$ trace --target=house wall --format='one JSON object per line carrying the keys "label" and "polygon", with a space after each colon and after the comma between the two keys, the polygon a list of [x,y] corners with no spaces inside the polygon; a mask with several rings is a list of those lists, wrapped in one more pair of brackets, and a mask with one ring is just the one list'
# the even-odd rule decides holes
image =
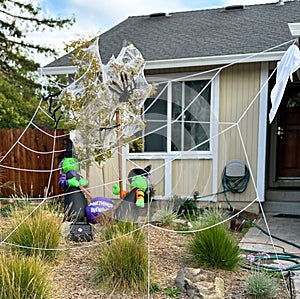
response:
{"label": "house wall", "polygon": [[[123,165],[123,180],[126,176],[130,169],[137,167],[144,167],[149,164],[152,164],[151,181],[154,186],[156,196],[165,196],[169,188],[168,184],[172,184],[172,195],[187,196],[192,196],[195,191],[199,192],[200,196],[208,195],[218,191],[222,191],[221,177],[224,167],[229,160],[234,159],[241,159],[247,163],[248,158],[251,166],[249,168],[256,184],[257,164],[259,100],[260,78],[260,63],[245,63],[243,64],[236,64],[223,69],[220,74],[219,81],[219,114],[216,116],[219,122],[218,129],[219,134],[218,136],[217,161],[217,174],[214,170],[214,164],[212,159],[171,159],[167,163],[165,159],[154,157],[146,159],[146,154],[144,154],[144,158],[126,161]],[[91,171],[98,173],[93,175],[93,184],[103,186],[98,190],[105,196],[112,197],[112,184],[118,180],[118,169],[117,156],[115,155],[104,167],[101,171],[95,168]],[[228,194],[229,198],[234,202],[234,207],[240,209],[256,198],[256,191],[251,178],[246,191],[241,194]],[[218,201],[225,202],[225,195],[218,195]],[[171,179],[166,179],[166,173],[171,170]],[[257,211],[257,206],[252,206],[250,210]],[[102,170],[104,176],[100,175]],[[130,188],[124,185],[127,190]],[[184,69],[185,73],[189,69]]]}
{"label": "house wall", "polygon": [[[109,198],[113,197],[113,184],[118,182],[119,173],[118,168],[118,158],[117,154],[113,154],[113,156],[101,167],[95,162],[90,168],[90,174],[88,178],[89,180],[89,190],[93,196],[100,196],[109,197]],[[84,175],[87,174],[83,171]]]}
{"label": "house wall", "polygon": [[[223,70],[220,76],[219,127],[219,132],[225,132],[219,135],[218,158],[218,174],[220,178],[224,167],[229,160],[234,159],[244,160],[255,180],[250,179],[248,186],[245,192],[240,194],[236,194],[228,193],[229,200],[234,202],[233,206],[239,209],[245,206],[245,203],[255,200],[256,196],[256,186],[258,147],[259,99],[260,83],[260,70],[261,68],[259,63],[249,63],[245,64],[237,64]],[[224,200],[224,196],[220,195],[217,200]]]}
{"label": "house wall", "polygon": [[199,196],[209,195],[213,192],[212,187],[212,181],[213,173],[212,162],[210,159],[202,160],[187,159],[185,160],[176,160],[172,162],[172,187],[173,195],[183,196],[192,196],[195,191],[199,191]]}

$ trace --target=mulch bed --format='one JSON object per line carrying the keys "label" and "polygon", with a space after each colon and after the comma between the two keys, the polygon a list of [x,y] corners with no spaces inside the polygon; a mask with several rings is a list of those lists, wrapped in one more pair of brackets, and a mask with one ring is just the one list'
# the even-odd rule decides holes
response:
{"label": "mulch bed", "polygon": [[[62,257],[52,266],[50,272],[51,282],[53,286],[51,298],[56,299],[105,299],[109,298],[120,299],[134,298],[143,299],[149,298],[148,294],[135,293],[98,289],[93,282],[92,277],[95,270],[94,257],[95,247],[81,247],[84,246],[90,246],[97,243],[97,240],[87,243],[72,243],[67,245],[78,247],[77,249],[71,249],[63,253]],[[174,279],[181,268],[192,266],[186,264],[187,253],[185,248],[185,244],[190,237],[190,235],[174,232],[165,231],[158,228],[149,227],[149,234],[147,236],[150,241],[150,250],[151,262],[155,267],[155,275],[154,282],[160,286],[160,291],[151,294],[151,298],[156,299],[166,299],[171,297],[164,293],[165,289],[174,287]],[[251,273],[247,270],[241,269],[235,271],[213,270],[225,281],[225,299],[234,299],[251,298],[244,293],[245,278]],[[278,295],[273,299],[288,299],[287,290],[283,284],[279,282],[278,289]],[[188,296],[182,294],[175,297],[179,299],[189,298]],[[148,226],[144,230],[148,234]]]}

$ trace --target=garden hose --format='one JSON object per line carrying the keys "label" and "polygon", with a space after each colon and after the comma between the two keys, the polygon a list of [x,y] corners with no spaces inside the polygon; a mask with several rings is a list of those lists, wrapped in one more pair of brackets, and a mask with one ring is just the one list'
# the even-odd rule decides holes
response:
{"label": "garden hose", "polygon": [[250,174],[249,170],[245,164],[245,173],[243,176],[239,176],[235,177],[226,175],[226,165],[224,168],[222,174],[222,181],[223,191],[218,192],[211,194],[203,196],[199,196],[199,193],[197,192],[194,193],[194,199],[196,199],[208,197],[214,195],[224,194],[226,201],[229,206],[231,211],[233,211],[233,208],[227,196],[227,192],[236,193],[241,193],[245,191],[247,187],[250,178]]}
{"label": "garden hose", "polygon": [[[268,258],[264,258],[267,260],[276,260],[289,261],[295,265],[288,266],[283,269],[269,265],[257,262],[260,257],[256,256],[254,261],[251,266],[243,264],[241,267],[251,270],[265,270],[269,272],[281,272],[282,270],[287,271],[296,271],[300,270],[300,256],[298,255],[286,252],[273,254],[275,252],[265,252],[268,254]],[[250,221],[252,225],[253,225],[262,232],[266,235],[278,240],[282,242],[290,245],[296,248],[300,249],[300,245],[268,233],[268,232],[256,224],[248,218],[242,215],[238,215],[246,220]],[[246,249],[241,248],[241,251],[247,252],[258,255],[262,251]],[[229,200],[228,200],[231,210],[233,210],[230,204]]]}
{"label": "garden hose", "polygon": [[[260,264],[256,262],[256,268],[262,269],[266,270],[270,272],[281,272],[282,270],[287,271],[296,271],[300,270],[300,256],[298,255],[286,252],[273,254],[275,253],[273,252],[267,252],[268,256],[267,260],[281,260],[288,261],[294,264],[294,265],[286,267],[283,269],[281,269],[277,267],[269,266],[265,264]],[[287,240],[280,238],[269,233],[256,224],[252,222],[252,226],[253,225],[260,230],[265,234],[284,243],[288,244],[296,248],[300,249],[300,245],[297,244]],[[256,254],[260,253],[261,251],[246,249],[241,248],[241,250],[245,252],[249,252],[255,255]],[[253,266],[241,265],[242,267],[253,270]],[[242,216],[245,219],[250,220],[243,216]]]}
{"label": "garden hose", "polygon": [[[248,168],[245,164],[245,175],[236,177],[226,175],[226,165],[224,168],[222,174],[222,181],[223,191],[221,191],[210,195],[224,194],[227,203],[229,207],[231,212],[234,213],[234,209],[227,195],[227,192],[236,193],[241,193],[245,191],[248,185],[250,177],[250,173]],[[281,253],[267,252],[268,256],[267,260],[278,260],[287,261],[293,263],[293,265],[284,268],[285,271],[296,271],[300,270],[300,256],[295,254],[285,252]],[[265,270],[269,272],[280,272],[283,270],[279,268],[271,265],[262,264],[257,262],[259,257],[255,257],[256,261],[250,265],[242,264],[241,267],[251,270]],[[300,245],[294,243],[276,236],[270,235],[273,238],[290,245],[296,248],[300,249]],[[246,220],[250,221],[254,226],[260,230],[269,237],[269,233],[246,217],[242,215],[238,215]],[[259,255],[260,251],[245,249],[240,248],[242,251],[251,253],[254,255]],[[202,197],[207,197],[208,195],[204,196],[200,196],[195,191],[194,200]],[[255,268],[252,266],[256,266]]]}
{"label": "garden hose", "polygon": [[[284,270],[284,271],[295,271],[300,270],[300,256],[295,254],[289,253],[276,253],[276,255],[272,252],[265,252],[261,256],[261,251],[257,250],[247,249],[241,249],[242,251],[251,253],[254,257],[254,259],[251,263],[251,265],[243,264],[240,265],[242,268],[250,270],[254,270],[258,271],[265,270],[269,272],[280,272]],[[284,269],[283,268],[270,265],[266,264],[263,263],[264,260],[269,261],[275,260],[278,261],[278,260],[290,262],[294,264],[294,265],[284,267]]]}
{"label": "garden hose", "polygon": [[245,174],[242,176],[235,177],[226,175],[226,165],[224,168],[222,174],[222,180],[223,192],[225,196],[226,201],[229,206],[231,211],[233,211],[234,210],[228,198],[227,193],[229,191],[232,193],[241,193],[245,191],[248,185],[248,184],[250,177],[250,173],[248,168],[245,164]]}
{"label": "garden hose", "polygon": [[[249,169],[245,165],[245,175],[240,177],[231,177],[226,175],[226,166],[224,169],[222,174],[222,178],[223,192],[225,196],[227,204],[228,204],[231,211],[235,211],[234,210],[227,195],[228,190],[233,193],[241,193],[245,191],[247,187],[249,180],[250,176]],[[300,270],[300,256],[293,254],[287,252],[274,254],[274,252],[267,252],[268,256],[267,260],[277,260],[288,261],[294,264],[284,268],[285,271],[295,271]],[[256,256],[252,266],[244,265],[240,265],[244,268],[253,270],[256,269],[263,269],[270,272],[278,272],[282,271],[282,269],[270,265],[262,264],[258,263],[259,256]],[[270,235],[273,238],[290,245],[296,248],[300,249],[300,245],[294,243],[276,236]],[[269,233],[259,226],[251,221],[252,225],[253,225],[269,237]],[[240,249],[243,251],[259,255],[260,251],[244,249]],[[239,216],[246,220],[250,220],[250,219],[242,215]],[[254,268],[253,266],[257,266]]]}

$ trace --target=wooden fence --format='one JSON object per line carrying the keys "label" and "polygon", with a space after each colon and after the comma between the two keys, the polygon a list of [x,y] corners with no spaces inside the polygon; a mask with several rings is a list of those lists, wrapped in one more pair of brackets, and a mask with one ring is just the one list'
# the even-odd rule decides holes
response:
{"label": "wooden fence", "polygon": [[0,187],[0,196],[3,197],[14,195],[18,196],[25,195],[31,198],[36,198],[61,194],[64,191],[58,185],[58,181],[60,174],[58,167],[58,157],[65,149],[65,145],[62,144],[63,139],[68,137],[63,130],[56,130],[56,139],[54,136],[55,130],[47,130],[43,131],[36,129],[29,129],[25,130],[17,129],[0,129],[0,181],[2,186],[4,184],[10,187]]}

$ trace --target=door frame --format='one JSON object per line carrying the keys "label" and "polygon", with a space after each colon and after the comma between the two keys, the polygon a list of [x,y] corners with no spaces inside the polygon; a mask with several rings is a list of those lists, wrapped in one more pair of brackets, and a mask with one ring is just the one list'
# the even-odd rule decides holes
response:
{"label": "door frame", "polygon": [[261,65],[260,87],[259,100],[259,118],[258,137],[257,160],[257,174],[256,181],[258,201],[262,202],[265,200],[266,180],[266,161],[267,139],[267,135],[268,113],[268,98],[269,94],[268,89],[269,80],[268,82],[269,74],[269,62],[262,62]]}
{"label": "door frame", "polygon": [[[300,187],[300,182],[299,178],[297,179],[279,179],[277,173],[278,152],[278,148],[279,136],[276,134],[277,128],[279,125],[279,115],[281,110],[279,106],[278,111],[272,123],[267,125],[267,146],[266,169],[266,189],[272,188],[273,189],[288,189],[298,187]],[[268,104],[268,112],[271,107],[270,97],[270,93],[275,83],[275,74],[269,81]]]}

